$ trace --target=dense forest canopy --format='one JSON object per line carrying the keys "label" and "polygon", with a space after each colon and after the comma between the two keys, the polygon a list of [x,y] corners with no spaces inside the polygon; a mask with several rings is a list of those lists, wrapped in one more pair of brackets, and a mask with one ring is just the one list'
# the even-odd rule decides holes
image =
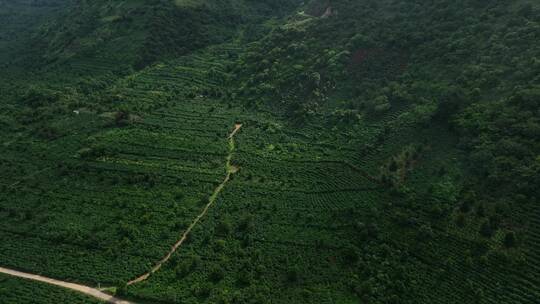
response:
{"label": "dense forest canopy", "polygon": [[[144,303],[537,303],[540,295],[540,103],[540,5],[536,1],[422,0],[124,0],[120,1],[0,0],[0,168],[4,173],[0,179],[0,266],[93,286],[102,284],[121,297]],[[85,297],[48,286],[1,276],[0,294],[14,303],[86,302]],[[145,274],[166,254],[166,261],[144,280],[131,284],[132,280]],[[37,300],[23,296],[30,291],[39,295]]]}

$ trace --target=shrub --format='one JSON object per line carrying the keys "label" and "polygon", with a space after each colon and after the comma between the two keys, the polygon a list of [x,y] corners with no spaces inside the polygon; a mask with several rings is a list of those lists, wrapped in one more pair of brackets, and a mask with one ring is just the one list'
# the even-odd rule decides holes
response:
{"label": "shrub", "polygon": [[343,250],[342,254],[345,260],[346,261],[350,263],[354,263],[358,261],[359,257],[359,251],[357,247],[355,246],[349,246],[349,247]]}
{"label": "shrub", "polygon": [[297,268],[292,268],[287,271],[286,276],[288,282],[295,283],[299,281],[299,276],[300,278],[299,272]]}
{"label": "shrub", "polygon": [[216,233],[220,235],[225,236],[230,234],[232,230],[232,226],[231,221],[228,217],[225,217],[220,220],[216,228]]}
{"label": "shrub", "polygon": [[515,233],[516,232],[510,231],[508,232],[507,232],[504,238],[503,243],[506,248],[511,248],[516,246],[517,241]]}
{"label": "shrub", "polygon": [[219,266],[214,266],[210,273],[210,277],[209,275],[210,280],[214,282],[218,282],[222,280],[225,276],[225,273],[223,269]]}
{"label": "shrub", "polygon": [[484,221],[481,226],[480,229],[480,234],[485,237],[488,238],[492,236],[494,232],[490,222],[488,221]]}

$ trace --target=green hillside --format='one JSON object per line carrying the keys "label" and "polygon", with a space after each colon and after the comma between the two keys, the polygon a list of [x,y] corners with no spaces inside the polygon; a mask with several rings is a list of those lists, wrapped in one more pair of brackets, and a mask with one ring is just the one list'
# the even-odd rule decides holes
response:
{"label": "green hillside", "polygon": [[[105,71],[111,71],[119,73],[129,73],[130,68],[140,69],[158,60],[184,55],[201,48],[214,44],[218,44],[232,39],[238,29],[249,24],[256,27],[257,22],[264,18],[285,13],[292,6],[285,1],[224,1],[214,0],[196,1],[197,5],[193,5],[188,2],[146,0],[110,1],[103,0],[74,2],[69,0],[43,1],[18,1],[2,4],[8,26],[7,38],[17,38],[20,32],[29,32],[33,34],[30,39],[13,39],[33,45],[28,51],[34,56],[26,57],[26,66],[30,69],[45,69],[76,73],[80,76],[87,74],[99,75]],[[24,29],[29,25],[34,26],[29,30]]]}
{"label": "green hillside", "polygon": [[[120,298],[139,303],[480,303],[535,304],[540,297],[540,194],[540,6],[532,1],[451,1],[359,0],[269,1],[239,0],[27,1],[0,1],[0,220],[0,266],[94,287],[107,286]],[[12,303],[34,303],[27,293],[35,292],[38,303],[84,302],[85,298],[59,288],[5,276],[0,278],[0,297]]]}
{"label": "green hillside", "polygon": [[68,292],[56,287],[51,287],[42,283],[34,283],[30,281],[26,281],[21,279],[15,279],[4,275],[0,275],[0,296],[3,302],[8,303],[30,303],[41,304],[62,303],[85,304],[98,304],[102,302],[73,292]]}

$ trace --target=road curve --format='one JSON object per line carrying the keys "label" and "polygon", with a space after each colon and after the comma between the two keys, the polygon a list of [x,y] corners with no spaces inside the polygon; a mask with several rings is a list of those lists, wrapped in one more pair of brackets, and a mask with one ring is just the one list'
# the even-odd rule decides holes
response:
{"label": "road curve", "polygon": [[[229,143],[229,153],[226,164],[227,172],[223,181],[214,191],[203,211],[199,214],[188,228],[183,234],[181,238],[171,249],[162,260],[161,260],[147,273],[127,283],[129,286],[145,280],[153,273],[159,270],[163,264],[169,260],[172,255],[183,243],[187,238],[188,235],[194,227],[206,214],[215,201],[217,197],[229,180],[232,174],[236,173],[237,168],[231,164],[232,155],[235,149],[234,137],[243,125],[238,122],[228,137]],[[76,291],[106,302],[114,304],[136,304],[133,302],[119,299],[111,295],[105,293],[98,289],[87,286],[58,280],[38,275],[23,272],[6,268],[0,267],[0,273],[29,280],[37,281]]]}
{"label": "road curve", "polygon": [[135,304],[135,303],[123,300],[116,298],[97,289],[88,286],[72,283],[67,282],[45,277],[38,275],[27,273],[0,267],[0,273],[12,276],[30,280],[37,281],[49,284],[76,291],[109,303],[118,304]]}

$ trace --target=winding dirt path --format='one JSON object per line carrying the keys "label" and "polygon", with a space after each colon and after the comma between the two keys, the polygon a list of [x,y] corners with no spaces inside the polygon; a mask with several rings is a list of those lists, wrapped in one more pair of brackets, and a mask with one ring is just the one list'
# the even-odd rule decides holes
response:
{"label": "winding dirt path", "polygon": [[226,159],[226,175],[224,179],[213,192],[208,201],[205,207],[202,211],[193,221],[184,232],[181,237],[172,247],[166,255],[159,261],[146,273],[128,282],[127,285],[132,285],[144,281],[151,275],[159,270],[165,262],[166,263],[185,241],[192,230],[207,213],[209,209],[214,203],[226,184],[230,179],[231,175],[237,172],[238,168],[232,165],[231,162],[235,146],[234,137],[243,125],[241,124],[236,124],[233,130],[228,137],[229,145],[229,153]]}
{"label": "winding dirt path", "polygon": [[12,276],[30,280],[37,281],[49,284],[76,291],[109,303],[118,304],[135,304],[135,303],[119,299],[105,293],[98,289],[87,286],[58,280],[33,274],[18,271],[0,267],[0,273]]}
{"label": "winding dirt path", "polygon": [[[243,124],[236,124],[233,130],[228,137],[229,145],[229,153],[226,160],[226,175],[223,181],[214,191],[210,197],[208,203],[205,207],[183,234],[180,239],[162,259],[147,273],[127,283],[128,286],[145,280],[152,274],[159,270],[163,264],[169,260],[170,258],[184,242],[187,238],[190,232],[207,213],[209,209],[214,203],[226,184],[230,179],[231,175],[237,172],[238,168],[232,165],[231,162],[235,146],[234,137]],[[38,275],[0,267],[0,273],[7,275],[57,286],[75,291],[106,302],[114,304],[135,304],[135,303],[117,298],[104,292],[99,289],[83,285],[54,279]]]}

